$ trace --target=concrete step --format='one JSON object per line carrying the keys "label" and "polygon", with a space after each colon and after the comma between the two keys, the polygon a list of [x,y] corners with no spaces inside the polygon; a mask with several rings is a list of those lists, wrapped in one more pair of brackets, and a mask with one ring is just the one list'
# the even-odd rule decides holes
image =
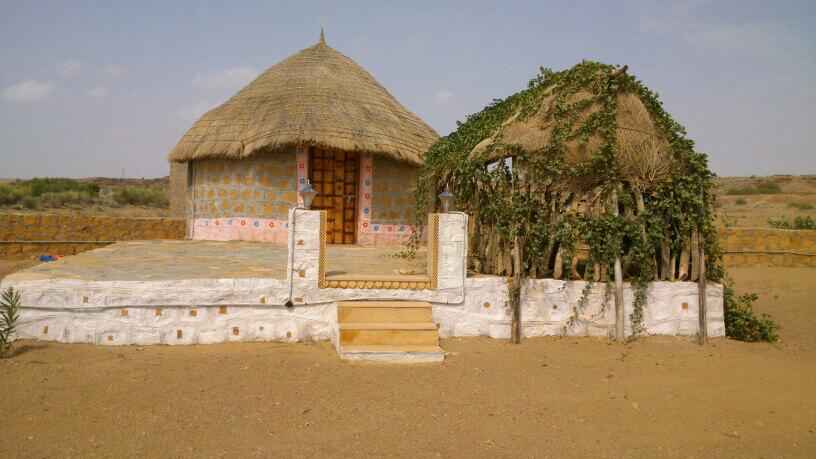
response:
{"label": "concrete step", "polygon": [[418,323],[398,322],[390,323],[339,323],[340,335],[340,346],[355,345],[427,345],[438,346],[438,332],[435,324],[426,322]]}
{"label": "concrete step", "polygon": [[443,362],[446,353],[437,345],[347,345],[341,347],[339,352],[341,359],[360,361],[360,360],[381,362],[388,363],[422,363]]}
{"label": "concrete step", "polygon": [[338,323],[374,323],[415,322],[432,322],[432,308],[430,303],[422,302],[376,301],[356,301],[352,302],[338,302]]}

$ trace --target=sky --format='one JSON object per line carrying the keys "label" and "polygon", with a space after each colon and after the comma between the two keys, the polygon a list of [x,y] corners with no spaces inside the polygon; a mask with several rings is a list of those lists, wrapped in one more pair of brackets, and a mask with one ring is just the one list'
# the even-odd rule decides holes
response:
{"label": "sky", "polygon": [[403,104],[444,136],[455,129],[457,121],[525,87],[541,66],[561,70],[587,59],[622,65],[660,95],[666,109],[684,126],[700,151],[709,153],[712,170],[723,175],[816,174],[816,1],[791,1],[545,1],[316,1],[215,2],[155,1],[0,1],[0,177],[64,176],[157,177],[168,174],[167,154],[199,115],[223,102],[269,66],[317,42],[323,25],[328,44],[363,66]]}

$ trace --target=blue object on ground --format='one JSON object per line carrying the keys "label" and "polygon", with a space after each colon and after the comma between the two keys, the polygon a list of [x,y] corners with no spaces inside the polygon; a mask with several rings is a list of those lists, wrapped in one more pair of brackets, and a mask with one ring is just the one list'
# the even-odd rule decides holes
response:
{"label": "blue object on ground", "polygon": [[39,257],[39,261],[44,262],[50,262],[55,261],[55,258],[53,256],[49,255],[43,255]]}

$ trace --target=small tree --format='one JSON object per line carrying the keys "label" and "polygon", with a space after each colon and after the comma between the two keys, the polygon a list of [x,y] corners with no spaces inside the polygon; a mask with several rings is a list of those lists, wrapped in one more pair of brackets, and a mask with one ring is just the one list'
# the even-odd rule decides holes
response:
{"label": "small tree", "polygon": [[19,317],[19,310],[21,298],[20,292],[13,289],[13,287],[8,287],[2,294],[0,298],[0,358],[5,357],[10,354],[13,344],[13,337]]}

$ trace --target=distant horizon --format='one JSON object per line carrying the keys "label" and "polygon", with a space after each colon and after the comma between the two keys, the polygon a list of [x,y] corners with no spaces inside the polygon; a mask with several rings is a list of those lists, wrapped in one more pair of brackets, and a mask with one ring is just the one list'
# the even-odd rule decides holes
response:
{"label": "distant horizon", "polygon": [[[42,176],[20,177],[0,177],[0,182],[20,180],[30,180],[36,178],[62,178],[76,180],[106,179],[121,180],[155,180],[168,178],[169,174],[161,176],[147,176],[143,177],[131,176],[120,177],[104,176],[73,177],[61,176]],[[816,173],[790,174],[771,174],[763,175],[759,174],[743,175],[720,175],[715,172],[716,176],[723,179],[734,178],[761,178],[784,177],[815,177]]]}
{"label": "distant horizon", "polygon": [[52,1],[4,5],[0,23],[0,39],[8,45],[0,49],[0,176],[22,177],[117,178],[124,167],[127,178],[159,178],[168,175],[167,154],[200,115],[223,102],[268,67],[317,42],[321,26],[325,27],[327,43],[365,68],[407,108],[421,117],[443,137],[455,129],[456,123],[481,110],[495,98],[505,98],[524,88],[541,66],[561,71],[585,59],[628,65],[630,72],[659,94],[667,111],[686,128],[698,151],[709,154],[711,170],[724,177],[816,174],[816,138],[811,121],[816,115],[816,4],[803,0],[772,3],[759,0],[693,0],[664,3],[624,0],[611,11],[603,1],[506,2],[499,11],[493,2],[479,1],[395,5],[362,2],[351,6],[305,0],[296,4],[273,5],[249,1],[226,5],[204,5],[194,2],[119,4],[114,6]]}

